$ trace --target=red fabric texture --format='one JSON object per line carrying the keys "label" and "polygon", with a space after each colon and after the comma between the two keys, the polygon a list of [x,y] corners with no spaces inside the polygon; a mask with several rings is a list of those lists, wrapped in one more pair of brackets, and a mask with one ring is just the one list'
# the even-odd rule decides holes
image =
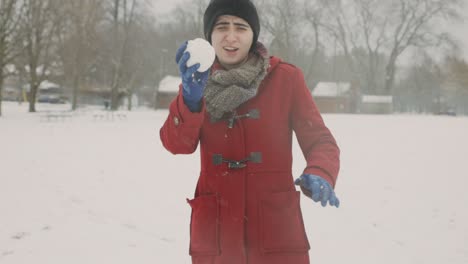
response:
{"label": "red fabric texture", "polygon": [[[301,213],[299,195],[292,180],[300,175],[292,175],[292,143],[294,130],[307,164],[303,172],[320,176],[335,186],[339,168],[339,149],[333,136],[325,125],[309,91],[306,86],[302,72],[294,66],[283,62],[275,57],[271,57],[268,73],[262,83],[256,96],[240,106],[236,111],[236,115],[244,115],[254,108],[260,112],[260,119],[246,118],[237,119],[231,129],[227,121],[211,122],[204,105],[200,113],[191,113],[183,102],[181,93],[171,104],[168,117],[160,131],[161,140],[167,150],[175,154],[184,154],[193,153],[200,145],[201,169],[194,200],[188,201],[192,208],[190,253],[194,264],[241,264],[245,263],[254,264],[309,264],[309,246]],[[227,163],[216,165],[213,161],[213,156],[220,153],[225,159],[240,160],[247,158],[252,152],[261,153],[261,163],[247,162],[246,168],[236,169],[229,168]],[[220,66],[214,65],[212,71]]]}

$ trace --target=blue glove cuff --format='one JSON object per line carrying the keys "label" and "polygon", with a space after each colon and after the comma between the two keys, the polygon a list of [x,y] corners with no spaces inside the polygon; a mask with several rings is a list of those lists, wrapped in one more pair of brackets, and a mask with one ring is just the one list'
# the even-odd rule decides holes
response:
{"label": "blue glove cuff", "polygon": [[197,101],[186,100],[188,99],[184,96],[184,98],[183,99],[185,104],[193,114],[195,112],[200,112],[201,110],[201,100]]}

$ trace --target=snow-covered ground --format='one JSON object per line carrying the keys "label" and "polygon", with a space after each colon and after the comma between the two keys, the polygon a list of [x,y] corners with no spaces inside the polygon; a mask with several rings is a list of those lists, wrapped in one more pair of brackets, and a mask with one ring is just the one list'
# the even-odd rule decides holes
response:
{"label": "snow-covered ground", "polygon": [[[131,263],[191,263],[188,254],[188,241],[190,209],[185,199],[192,197],[199,167],[198,154],[187,156],[173,156],[163,149],[159,139],[159,129],[167,115],[166,111],[141,110],[117,113],[113,116],[99,110],[82,111],[58,120],[45,113],[52,106],[38,105],[40,112],[33,114],[27,113],[27,104],[4,103],[3,115],[0,119],[0,263],[9,264],[45,263],[49,264],[98,263],[126,264]],[[324,115],[325,121],[335,135],[342,150],[342,168],[336,190],[341,200],[341,208],[323,208],[303,196],[302,207],[311,247],[311,263],[329,264],[348,263],[371,264],[379,263],[468,264],[468,174],[467,170],[468,146],[468,117],[396,115],[392,116]],[[304,165],[300,150],[296,144],[294,171],[298,177]]]}

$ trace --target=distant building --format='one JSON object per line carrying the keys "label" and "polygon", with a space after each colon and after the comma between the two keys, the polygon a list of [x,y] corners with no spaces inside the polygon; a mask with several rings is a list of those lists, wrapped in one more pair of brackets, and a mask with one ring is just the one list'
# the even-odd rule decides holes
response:
{"label": "distant building", "polygon": [[362,95],[361,101],[359,109],[360,109],[360,113],[367,114],[391,114],[393,111],[393,97],[391,96],[373,95]]}
{"label": "distant building", "polygon": [[351,83],[345,82],[319,82],[313,90],[312,93],[315,102],[321,113],[352,113],[356,111],[356,103],[358,99],[357,97],[356,88],[358,87],[353,87]]}
{"label": "distant building", "polygon": [[19,89],[9,86],[5,86],[7,87],[3,87],[2,94],[2,99],[6,101],[16,101],[21,100],[21,92]]}
{"label": "distant building", "polygon": [[159,84],[157,98],[157,104],[158,108],[169,108],[169,106],[172,101],[177,95],[179,91],[179,86],[181,83],[181,79],[180,77],[172,76],[168,75],[161,80]]}
{"label": "distant building", "polygon": [[111,88],[107,86],[91,85],[89,86],[83,86],[79,91],[79,104],[92,105],[100,105],[105,107],[106,109],[110,107],[111,89]]}
{"label": "distant building", "polygon": [[16,73],[16,67],[12,64],[7,64],[4,69],[7,74],[4,80],[2,92],[2,96],[3,100],[8,101],[20,101],[23,99],[22,96],[22,89],[17,76],[15,73]]}

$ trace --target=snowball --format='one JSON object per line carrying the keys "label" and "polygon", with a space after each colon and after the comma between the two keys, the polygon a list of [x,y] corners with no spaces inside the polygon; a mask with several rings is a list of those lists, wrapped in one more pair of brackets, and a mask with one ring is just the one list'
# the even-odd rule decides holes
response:
{"label": "snowball", "polygon": [[200,67],[197,72],[204,72],[208,70],[214,62],[215,58],[215,52],[214,48],[210,44],[210,43],[203,39],[199,38],[193,40],[189,40],[187,46],[186,51],[190,53],[190,57],[186,64],[188,68],[189,67],[195,65],[196,63],[200,63]]}

